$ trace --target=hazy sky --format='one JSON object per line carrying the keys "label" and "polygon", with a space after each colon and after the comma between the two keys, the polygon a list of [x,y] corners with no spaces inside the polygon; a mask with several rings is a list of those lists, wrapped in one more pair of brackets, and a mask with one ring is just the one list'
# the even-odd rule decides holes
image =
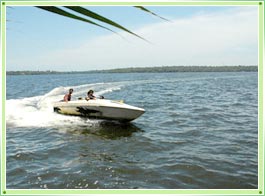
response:
{"label": "hazy sky", "polygon": [[67,18],[33,7],[17,7],[7,8],[7,70],[45,70],[68,71],[76,71],[130,67],[164,66],[191,65],[257,65],[258,59],[258,6],[210,6],[206,7],[198,6],[155,6],[147,8],[164,17],[170,19],[171,22],[167,22],[146,13],[136,8],[123,6],[118,7],[112,6],[86,7],[117,22],[148,40],[151,44],[120,30],[114,28],[122,37],[105,30],[86,23]]}

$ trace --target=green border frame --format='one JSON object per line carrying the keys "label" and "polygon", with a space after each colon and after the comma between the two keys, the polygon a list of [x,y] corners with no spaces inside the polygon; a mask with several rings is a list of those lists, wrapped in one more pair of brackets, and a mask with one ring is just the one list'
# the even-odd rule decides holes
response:
{"label": "green border frame", "polygon": [[[59,194],[65,195],[72,194],[179,194],[183,195],[190,194],[208,194],[212,195],[216,194],[221,195],[264,195],[264,149],[263,104],[263,74],[264,52],[264,0],[258,1],[192,1],[182,2],[178,1],[174,2],[107,2],[63,1],[23,1],[7,0],[5,1],[1,1],[1,26],[2,72],[2,128],[1,137],[2,135],[1,144],[1,190],[0,194],[7,195],[45,195],[50,194],[54,195]],[[137,190],[131,189],[98,189],[100,190],[92,189],[6,189],[6,131],[5,112],[6,90],[6,6],[46,6],[44,5],[57,6],[68,6],[72,5],[81,6],[131,6],[135,5],[150,6],[258,6],[259,22],[259,26],[258,37],[259,41],[258,52],[258,92],[259,90],[258,99],[258,174],[258,189],[141,189]]]}

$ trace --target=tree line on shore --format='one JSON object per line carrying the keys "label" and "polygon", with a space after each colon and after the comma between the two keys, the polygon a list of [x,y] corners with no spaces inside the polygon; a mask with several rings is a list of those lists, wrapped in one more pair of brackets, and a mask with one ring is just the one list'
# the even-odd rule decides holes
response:
{"label": "tree line on shore", "polygon": [[258,66],[245,66],[239,65],[237,66],[172,66],[150,67],[139,67],[123,68],[104,70],[82,71],[69,71],[65,72],[53,71],[47,70],[49,71],[7,71],[6,74],[9,75],[32,75],[63,74],[73,74],[88,73],[86,74],[93,73],[153,73],[174,72],[257,72],[258,70]]}

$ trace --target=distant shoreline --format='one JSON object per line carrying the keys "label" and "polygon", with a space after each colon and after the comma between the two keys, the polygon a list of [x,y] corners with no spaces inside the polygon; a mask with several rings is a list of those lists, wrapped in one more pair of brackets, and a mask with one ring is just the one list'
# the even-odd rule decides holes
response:
{"label": "distant shoreline", "polygon": [[69,71],[65,72],[57,71],[8,71],[5,73],[8,75],[35,75],[66,74],[81,74],[102,73],[159,73],[180,72],[257,72],[258,70],[258,66],[243,66],[240,65],[236,66],[172,66],[150,67],[137,67],[125,68],[121,68],[106,70],[81,71]]}

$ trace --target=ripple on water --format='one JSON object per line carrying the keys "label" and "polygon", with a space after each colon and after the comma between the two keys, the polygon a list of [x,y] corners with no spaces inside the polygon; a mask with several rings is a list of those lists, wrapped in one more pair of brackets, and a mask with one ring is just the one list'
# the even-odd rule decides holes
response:
{"label": "ripple on water", "polygon": [[[76,93],[80,96],[90,88],[103,93],[105,97],[116,99],[124,99],[127,103],[145,108],[146,113],[134,122],[126,125],[107,121],[82,119],[84,118],[55,115],[46,110],[51,100],[57,100],[70,87],[65,87],[65,77],[58,76],[49,76],[49,86],[44,76],[27,76],[27,82],[42,87],[42,91],[35,94],[30,91],[25,92],[29,98],[17,99],[15,95],[23,93],[17,91],[27,88],[26,82],[21,88],[15,88],[14,83],[20,85],[24,79],[20,77],[12,78],[8,83],[8,96],[16,99],[9,102],[7,109],[16,108],[17,113],[9,113],[7,120],[7,188],[66,189],[177,189],[243,189],[247,188],[258,189],[258,142],[257,73],[184,73],[150,74],[136,73],[134,74],[102,74],[80,75],[76,74],[69,77],[69,84],[75,84]],[[33,122],[31,118],[35,115],[40,118]]]}

